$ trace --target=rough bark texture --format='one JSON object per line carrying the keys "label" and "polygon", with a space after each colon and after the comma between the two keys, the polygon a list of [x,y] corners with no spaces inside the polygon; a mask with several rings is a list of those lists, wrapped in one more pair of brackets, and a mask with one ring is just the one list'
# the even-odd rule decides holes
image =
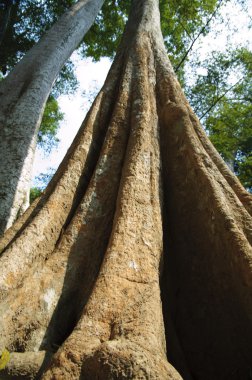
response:
{"label": "rough bark texture", "polygon": [[80,0],[64,15],[58,21],[18,64],[8,77],[0,83],[0,205],[0,234],[10,227],[17,217],[25,211],[29,205],[29,196],[32,168],[37,139],[37,135],[45,105],[53,84],[61,68],[82,39],[92,24],[104,0]]}
{"label": "rough bark texture", "polygon": [[[64,161],[41,199],[4,237],[0,243],[3,248],[1,259],[2,275],[0,279],[0,313],[1,317],[0,344],[12,352],[10,366],[16,375],[24,354],[21,378],[36,378],[47,379],[98,379],[245,380],[251,375],[252,329],[251,268],[252,262],[251,241],[252,237],[251,198],[223,162],[209,141],[183,95],[165,52],[159,25],[158,0],[134,0],[129,20],[116,58],[103,88],[96,99]],[[12,378],[11,371],[7,366],[3,379]],[[29,363],[35,356],[31,370]]]}

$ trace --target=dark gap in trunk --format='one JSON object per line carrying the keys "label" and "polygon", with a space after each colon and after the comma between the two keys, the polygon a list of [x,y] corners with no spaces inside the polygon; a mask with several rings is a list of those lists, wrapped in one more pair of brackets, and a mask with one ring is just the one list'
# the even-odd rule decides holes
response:
{"label": "dark gap in trunk", "polygon": [[176,320],[176,301],[180,291],[177,279],[178,274],[176,261],[175,259],[176,251],[172,243],[171,232],[169,228],[169,218],[166,212],[163,210],[163,242],[164,246],[162,276],[161,274],[160,285],[162,306],[165,329],[166,344],[167,352],[167,359],[181,375],[184,380],[199,380],[193,376],[187,364],[180,341],[177,335],[175,324]]}
{"label": "dark gap in trunk", "polygon": [[[83,309],[85,306],[92,292],[96,282],[108,243],[112,227],[112,222],[106,225],[106,231],[103,232],[106,236],[103,246],[98,248],[96,252],[96,258],[92,255],[89,257],[81,257],[78,248],[80,245],[81,237],[72,248],[69,257],[64,282],[63,289],[56,308],[47,329],[40,348],[42,350],[50,350],[55,351],[59,348],[72,332],[81,317]],[[84,268],[78,272],[78,265]],[[74,265],[74,269],[77,273],[72,274]]]}

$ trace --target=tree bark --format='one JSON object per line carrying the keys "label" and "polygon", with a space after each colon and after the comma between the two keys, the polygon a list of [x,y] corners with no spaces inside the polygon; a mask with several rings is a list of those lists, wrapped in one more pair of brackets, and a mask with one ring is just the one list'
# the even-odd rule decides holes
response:
{"label": "tree bark", "polygon": [[32,168],[37,139],[37,135],[45,105],[53,84],[62,66],[80,42],[92,24],[104,0],[80,0],[48,31],[38,44],[34,46],[18,64],[5,80],[1,81],[0,86],[0,179],[1,186],[0,195],[0,234],[10,227],[17,217],[25,211],[29,205],[29,196]]}
{"label": "tree bark", "polygon": [[104,379],[239,380],[249,378],[251,369],[250,354],[252,350],[252,301],[251,296],[252,234],[251,197],[227,168],[211,144],[186,100],[167,57],[160,29],[158,0],[133,0],[131,11],[121,45],[103,88],[94,103],[64,161],[44,194],[33,209],[23,216],[22,227],[14,226],[0,242],[3,252],[1,257],[0,300],[1,319],[0,344],[12,352],[46,352],[51,361],[39,371],[38,377],[44,380],[55,379]]}

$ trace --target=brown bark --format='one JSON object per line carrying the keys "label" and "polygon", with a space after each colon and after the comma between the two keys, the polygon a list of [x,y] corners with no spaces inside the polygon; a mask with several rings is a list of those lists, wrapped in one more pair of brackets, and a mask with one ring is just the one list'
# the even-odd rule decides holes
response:
{"label": "brown bark", "polygon": [[[43,364],[37,376],[42,379],[129,379],[242,380],[249,378],[251,369],[250,358],[252,349],[251,250],[251,198],[224,165],[201,128],[182,92],[166,55],[159,26],[158,0],[134,0],[130,17],[119,51],[103,88],[97,98],[66,157],[47,190],[33,210],[23,217],[23,225],[10,230],[1,243],[4,249],[0,260],[3,274],[0,279],[1,299],[0,303],[1,317],[0,344],[12,352],[35,353],[46,351],[51,364]],[[34,378],[34,370],[26,375]]]}

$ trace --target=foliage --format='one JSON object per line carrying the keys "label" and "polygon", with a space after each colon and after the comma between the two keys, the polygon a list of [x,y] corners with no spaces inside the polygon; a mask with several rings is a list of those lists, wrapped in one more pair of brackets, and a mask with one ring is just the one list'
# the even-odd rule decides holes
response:
{"label": "foliage", "polygon": [[[45,2],[26,0],[20,0],[13,6],[11,17],[4,41],[0,59],[0,70],[5,73],[12,68],[16,63],[41,37],[44,33],[57,19],[61,15],[76,1],[72,0],[49,0]],[[161,23],[166,45],[174,64],[178,63],[184,54],[188,47],[192,38],[196,35],[216,8],[217,0],[206,0],[202,2],[198,0],[183,0],[179,2],[172,0],[168,2],[165,0],[160,0]],[[130,6],[130,0],[106,0],[101,11],[97,17],[96,21],[85,38],[80,50],[83,54],[97,60],[102,56],[113,57],[119,42],[128,14]],[[71,65],[68,64],[68,73],[72,73],[71,69]],[[71,74],[68,79],[71,80]]]}
{"label": "foliage", "polygon": [[[193,0],[183,0],[178,3],[174,0],[168,1],[164,0],[160,0],[161,27],[169,56],[173,65],[177,66],[188,49],[192,40],[200,31],[214,11],[218,2],[217,0],[207,0],[203,1]],[[105,2],[101,12],[98,16],[96,21],[84,39],[85,44],[81,46],[81,51],[85,56],[92,57],[95,61],[99,60],[101,56],[107,56],[113,58],[115,52],[117,47],[129,12],[130,4],[129,0],[111,0]],[[183,71],[181,67],[179,75],[183,76]],[[208,29],[206,28],[202,33],[206,33]]]}
{"label": "foliage", "polygon": [[59,16],[64,13],[67,8],[74,2],[70,0],[56,1],[49,0],[44,2],[38,0],[34,1],[28,0],[19,0],[13,5],[12,9],[11,16],[4,40],[3,46],[1,50],[1,54],[0,67],[2,71],[6,71],[13,67],[17,62],[41,37],[47,29],[49,29]]}
{"label": "foliage", "polygon": [[206,122],[206,126],[210,134],[210,138],[227,163],[229,163],[231,168],[240,178],[244,185],[246,187],[252,190],[252,115],[252,105],[240,104],[237,100],[230,104],[226,99],[219,105],[218,113],[214,112],[213,115],[208,118]]}
{"label": "foliage", "polygon": [[217,8],[219,3],[225,3],[221,0],[208,0],[204,1],[192,0],[194,1],[183,0],[178,3],[177,1],[173,0],[167,2],[166,0],[160,0],[161,24],[165,42],[170,59],[174,67],[177,67],[188,50],[192,42],[200,32],[205,35],[210,27],[204,28],[211,16]]}
{"label": "foliage", "polygon": [[[0,51],[0,70],[4,75],[9,72],[24,55],[42,36],[53,24],[57,19],[61,15],[76,1],[72,0],[68,0],[56,1],[52,0],[44,1],[19,0],[14,3],[11,10],[11,15]],[[67,61],[61,72],[54,88],[54,95],[58,95],[63,92],[66,93],[73,92],[77,86],[77,81],[73,71],[74,67],[72,61]],[[0,20],[3,14],[3,9],[0,9]]]}
{"label": "foliage", "polygon": [[48,173],[42,173],[38,176],[36,176],[35,181],[35,186],[30,189],[30,204],[37,198],[41,195],[43,191],[46,187],[48,183],[49,183],[55,172],[55,169],[51,168],[49,168],[47,172]]}
{"label": "foliage", "polygon": [[[165,43],[171,61],[174,67],[180,67],[177,73],[191,104],[207,129],[213,142],[224,158],[234,169],[247,188],[251,188],[251,137],[251,108],[250,104],[251,98],[251,77],[247,75],[251,67],[251,53],[243,49],[222,54],[215,52],[207,61],[195,63],[196,68],[201,66],[207,74],[199,75],[194,86],[186,86],[184,66],[189,55],[190,50],[199,34],[206,35],[211,27],[211,21],[216,15],[220,6],[230,0],[182,0],[178,2],[174,0],[160,0],[161,25]],[[9,71],[17,62],[41,37],[52,25],[76,0],[51,0],[45,1],[35,0],[18,0],[12,6],[11,16],[0,53],[0,75]],[[107,0],[79,49],[79,53],[86,57],[91,57],[97,61],[102,56],[113,57],[121,37],[130,6],[130,0]],[[59,94],[74,92],[77,86],[73,63],[69,60],[62,70],[47,104],[37,142],[48,151],[57,143],[55,137],[62,115],[58,107],[56,99]],[[235,73],[242,73],[235,80],[231,80]],[[237,0],[245,6],[247,1]]]}
{"label": "foliage", "polygon": [[36,187],[32,187],[30,190],[30,204],[37,198],[42,194],[42,190]]}
{"label": "foliage", "polygon": [[187,94],[192,105],[208,131],[211,140],[230,167],[238,176],[246,188],[251,191],[252,187],[252,98],[252,52],[244,48],[225,53],[215,53],[211,59],[203,63],[206,74],[198,76],[197,80],[194,86],[187,89]]}
{"label": "foliage", "polygon": [[[6,33],[0,53],[0,71],[4,74],[8,72],[20,59],[41,37],[52,25],[76,0],[49,0],[45,2],[38,0],[33,1],[29,0],[19,0],[12,7],[11,15]],[[176,65],[184,55],[190,44],[190,40],[194,37],[206,22],[207,18],[211,15],[216,7],[217,0],[206,0],[202,2],[198,0],[182,0],[179,4],[174,0],[168,2],[165,0],[160,1],[161,24],[166,44],[172,63]],[[91,57],[95,60],[99,60],[101,56],[106,56],[113,57],[119,43],[128,14],[131,0],[106,0],[95,22],[85,37],[84,42],[78,51],[87,57]],[[53,90],[53,96],[56,97],[60,94],[74,92],[77,86],[73,63],[69,60],[63,68],[57,80]],[[183,70],[181,69],[179,73],[181,81],[183,81]]]}
{"label": "foliage", "polygon": [[56,135],[61,121],[63,120],[64,114],[60,111],[58,103],[56,99],[51,95],[50,95],[46,104],[46,105],[42,120],[38,135],[38,145],[44,149],[48,154],[52,148],[56,146],[58,142]]}
{"label": "foliage", "polygon": [[[9,23],[0,53],[0,70],[5,75],[17,62],[41,37],[45,32],[75,1],[71,0],[49,0],[45,2],[26,0],[19,0],[12,7]],[[204,23],[207,15],[213,11],[217,0],[207,0],[202,3],[197,0],[190,2],[184,0],[178,5],[175,0],[169,2],[161,0],[160,7],[162,18],[162,27],[168,51],[172,51],[171,58],[176,63],[184,53],[189,42],[189,33],[191,37]],[[115,52],[121,36],[130,7],[130,0],[110,0],[105,2],[103,7],[90,31],[86,36],[80,50],[85,55],[97,60],[102,56],[113,56]],[[62,115],[59,110],[55,99],[59,94],[74,92],[77,86],[73,63],[69,60],[62,69],[47,104],[38,137],[38,143],[48,151],[57,143],[55,137]]]}

